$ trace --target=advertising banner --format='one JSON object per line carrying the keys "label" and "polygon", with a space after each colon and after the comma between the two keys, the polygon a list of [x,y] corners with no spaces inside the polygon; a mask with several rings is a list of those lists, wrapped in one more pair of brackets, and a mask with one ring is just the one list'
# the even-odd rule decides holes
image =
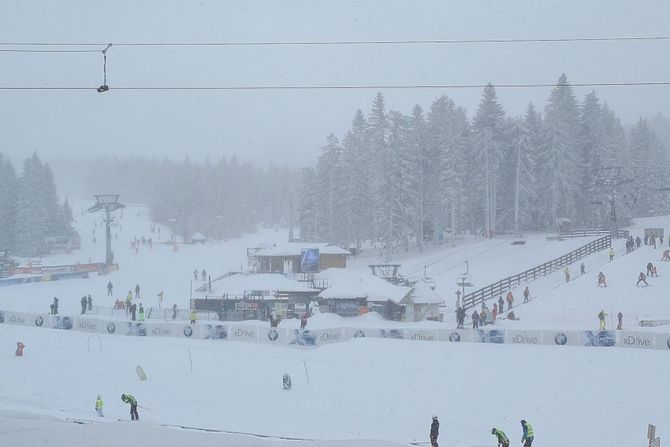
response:
{"label": "advertising banner", "polygon": [[280,345],[288,345],[288,328],[272,327],[266,327],[264,328],[259,328],[259,341],[260,343]]}
{"label": "advertising banner", "polygon": [[364,338],[368,336],[363,328],[356,328],[348,327],[346,328],[345,329],[345,340],[350,340],[356,338]]}
{"label": "advertising banner", "polygon": [[616,345],[616,331],[582,331],[581,336],[581,345],[586,346],[611,347]]}
{"label": "advertising banner", "polygon": [[138,322],[122,322],[118,323],[117,327],[117,331],[120,335],[139,336],[147,336],[147,324],[142,322]]}
{"label": "advertising banner", "polygon": [[655,349],[670,351],[670,333],[656,333],[655,336]]}
{"label": "advertising banner", "polygon": [[332,329],[320,329],[316,330],[316,344],[320,345],[341,342],[345,339],[344,328],[334,328]]}
{"label": "advertising banner", "polygon": [[488,330],[481,329],[473,331],[473,342],[488,343],[505,344],[505,331],[503,330],[492,329]]}
{"label": "advertising banner", "polygon": [[300,271],[303,273],[312,273],[320,271],[319,266],[319,261],[320,257],[318,248],[307,248],[301,250],[300,265]]}
{"label": "advertising banner", "polygon": [[73,329],[79,331],[97,333],[106,333],[106,328],[108,321],[78,317],[74,319],[74,325]]}
{"label": "advertising banner", "polygon": [[43,315],[6,311],[0,311],[0,324],[9,324],[33,327],[49,327],[49,315]]}
{"label": "advertising banner", "polygon": [[473,341],[473,336],[476,331],[472,329],[453,329],[449,330],[438,330],[438,340],[441,341],[457,343],[468,343]]}
{"label": "advertising banner", "polygon": [[506,330],[505,338],[505,343],[510,344],[523,344],[538,345],[542,344],[543,331],[525,330]]}
{"label": "advertising banner", "polygon": [[252,342],[258,342],[258,327],[252,326],[236,325],[231,326],[229,337],[231,341]]}
{"label": "advertising banner", "polygon": [[165,323],[145,323],[146,327],[146,335],[154,337],[168,337],[173,336],[177,328],[177,326],[173,324]]}
{"label": "advertising banner", "polygon": [[404,335],[404,339],[414,341],[438,341],[438,330],[406,329]]}
{"label": "advertising banner", "polygon": [[192,325],[183,323],[179,323],[175,325],[175,330],[173,334],[175,336],[183,338],[202,338],[201,333],[202,335],[201,329],[201,325],[195,324],[197,325]]}
{"label": "advertising banner", "polygon": [[552,345],[563,346],[567,345],[572,346],[580,346],[580,332],[578,331],[546,330],[542,332],[542,343],[545,345]]}
{"label": "advertising banner", "polygon": [[617,331],[617,341],[616,346],[630,348],[654,349],[654,334],[649,332],[625,331]]}
{"label": "advertising banner", "polygon": [[215,340],[229,340],[229,327],[224,324],[202,324],[201,327],[202,334],[202,338],[206,339]]}
{"label": "advertising banner", "polygon": [[311,330],[290,329],[288,337],[289,337],[289,345],[301,345],[312,346],[316,345],[316,332]]}
{"label": "advertising banner", "polygon": [[58,329],[69,330],[73,329],[74,325],[74,318],[69,316],[53,315],[49,315],[49,327],[53,329]]}

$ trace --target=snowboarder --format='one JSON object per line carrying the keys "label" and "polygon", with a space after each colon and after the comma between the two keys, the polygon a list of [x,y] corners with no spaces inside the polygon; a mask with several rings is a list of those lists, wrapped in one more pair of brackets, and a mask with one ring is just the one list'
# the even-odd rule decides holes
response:
{"label": "snowboarder", "polygon": [[58,303],[59,301],[57,297],[54,297],[53,300],[52,304],[50,306],[51,314],[53,315],[57,315],[58,313]]}
{"label": "snowboarder", "polygon": [[479,313],[475,310],[474,310],[471,317],[472,319],[473,330],[474,329],[478,329],[479,327],[479,323],[480,317]]}
{"label": "snowboarder", "polygon": [[618,320],[617,330],[621,330],[623,329],[622,327],[623,319],[623,315],[620,311],[617,316]]}
{"label": "snowboarder", "polygon": [[606,282],[606,278],[603,272],[601,272],[603,271],[599,272],[597,279],[597,286],[600,287],[607,287]]}
{"label": "snowboarder", "polygon": [[135,289],[135,298],[139,299],[140,297],[140,288],[139,284],[136,284]]}
{"label": "snowboarder", "polygon": [[670,249],[666,249],[665,251],[664,249],[662,256],[661,261],[670,261]]}
{"label": "snowboarder", "polygon": [[107,294],[108,296],[112,296],[113,294],[113,286],[111,280],[110,280],[107,285]]}
{"label": "snowboarder", "polygon": [[640,272],[636,286],[639,286],[640,282],[644,282],[645,286],[648,286],[648,284],[646,281],[646,275],[642,272]]}
{"label": "snowboarder", "polygon": [[564,270],[565,280],[567,282],[571,281],[570,280],[570,271],[568,266],[566,266]]}
{"label": "snowboarder", "polygon": [[514,299],[513,295],[511,291],[508,291],[506,298],[508,305],[508,311],[512,310]]}
{"label": "snowboarder", "polygon": [[461,328],[461,330],[464,326],[464,320],[466,315],[465,311],[462,306],[459,306],[456,311],[457,323],[457,328]]}
{"label": "snowboarder", "polygon": [[608,314],[603,311],[605,310],[601,310],[598,314],[597,316],[599,320],[599,330],[603,331],[606,330],[606,318]]}
{"label": "snowboarder", "polygon": [[89,311],[92,311],[92,298],[90,294],[89,294],[87,298],[87,306]]}
{"label": "snowboarder", "polygon": [[190,324],[193,325],[196,323],[197,316],[195,310],[192,310],[190,314]]}
{"label": "snowboarder", "polygon": [[433,415],[432,420],[430,431],[430,439],[431,447],[438,447],[438,443],[437,441],[439,434],[439,423],[437,415]]}
{"label": "snowboarder", "polygon": [[128,403],[130,406],[130,410],[131,420],[139,420],[139,416],[137,410],[138,403],[135,397],[129,394],[122,394],[121,399],[124,403]]}
{"label": "snowboarder", "polygon": [[495,435],[497,437],[498,447],[509,447],[510,443],[509,439],[503,431],[496,428],[492,428],[491,434]]}
{"label": "snowboarder", "polygon": [[96,401],[95,404],[95,410],[99,418],[100,417],[104,417],[103,414],[103,401],[101,395],[97,395]]}
{"label": "snowboarder", "polygon": [[498,301],[498,308],[501,314],[503,312],[504,308],[504,301],[502,295],[500,295]]}
{"label": "snowboarder", "polygon": [[580,266],[580,272],[582,275],[585,274],[586,270],[585,269],[585,264],[582,262]]}
{"label": "snowboarder", "polygon": [[610,249],[608,253],[609,257],[609,261],[611,262],[613,260],[615,252],[614,254],[614,252],[613,247],[610,247]]}
{"label": "snowboarder", "polygon": [[81,303],[81,310],[80,314],[82,315],[86,313],[87,303],[87,297],[85,296],[83,296],[80,301]]}
{"label": "snowboarder", "polygon": [[523,431],[523,435],[521,441],[523,443],[523,447],[531,447],[534,439],[534,432],[532,426],[525,419],[520,421]]}
{"label": "snowboarder", "polygon": [[139,310],[139,321],[145,321],[145,312],[142,303],[140,303]]}
{"label": "snowboarder", "polygon": [[528,303],[530,294],[528,286],[526,286],[523,293],[524,297],[524,303]]}
{"label": "snowboarder", "polygon": [[176,320],[177,316],[177,305],[175,304],[174,303],[172,308],[173,312],[172,319],[175,320]]}
{"label": "snowboarder", "polygon": [[303,314],[301,318],[300,326],[300,330],[304,330],[307,324],[307,315],[305,314]]}

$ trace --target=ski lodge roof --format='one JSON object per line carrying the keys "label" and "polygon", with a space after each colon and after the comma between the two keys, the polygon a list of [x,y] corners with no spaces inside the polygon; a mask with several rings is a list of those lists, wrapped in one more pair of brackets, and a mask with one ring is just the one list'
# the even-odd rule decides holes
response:
{"label": "ski lodge roof", "polygon": [[415,304],[444,304],[444,300],[432,289],[430,284],[422,280],[418,280],[412,289],[411,301]]}
{"label": "ski lodge roof", "polygon": [[233,295],[239,295],[248,294],[252,291],[276,291],[294,293],[312,293],[317,294],[319,290],[308,287],[305,283],[290,279],[282,274],[262,273],[264,274],[237,274],[224,278],[212,283],[212,294],[220,295],[224,294]]}
{"label": "ski lodge roof", "polygon": [[319,255],[344,255],[348,256],[352,255],[349,251],[337,246],[324,243],[313,243],[291,242],[285,242],[287,243],[276,244],[268,247],[264,247],[255,254],[258,256],[279,257],[296,256],[300,256],[303,249],[319,249]]}
{"label": "ski lodge roof", "polygon": [[347,299],[366,298],[368,302],[382,302],[391,301],[399,303],[410,294],[411,288],[408,287],[396,286],[382,279],[369,274],[364,274],[339,282],[321,292],[319,297],[323,299]]}

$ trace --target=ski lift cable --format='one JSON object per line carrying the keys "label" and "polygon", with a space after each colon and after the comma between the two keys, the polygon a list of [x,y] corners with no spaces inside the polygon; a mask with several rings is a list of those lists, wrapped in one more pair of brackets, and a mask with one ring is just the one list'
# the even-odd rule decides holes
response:
{"label": "ski lift cable", "polygon": [[[411,276],[419,272],[427,267],[435,264],[456,254],[471,247],[467,246],[462,246],[455,250],[430,262],[415,270],[406,274],[407,276]],[[484,241],[479,241],[475,243],[480,243]]]}
{"label": "ski lift cable", "polygon": [[[670,36],[662,35],[653,35],[649,36],[622,36],[578,37],[520,38],[495,38],[451,39],[406,39],[384,40],[337,40],[315,41],[251,41],[229,42],[125,42],[115,43],[114,46],[133,47],[239,47],[262,46],[344,46],[367,45],[407,45],[482,44],[516,44],[537,43],[541,44],[554,43],[597,42],[624,42],[665,41],[670,40]],[[76,47],[103,46],[107,43],[78,42],[0,42],[0,46],[27,47]],[[17,49],[0,49],[0,51],[25,52],[51,52],[47,50],[34,50],[19,48]],[[53,52],[67,52],[70,50],[53,50]],[[88,50],[74,50],[78,52],[85,52]]]}
{"label": "ski lift cable", "polygon": [[[261,91],[302,90],[391,90],[446,89],[482,89],[490,85],[498,89],[552,88],[557,87],[628,87],[651,86],[670,86],[670,81],[643,81],[641,82],[587,82],[571,83],[563,85],[552,83],[522,83],[500,84],[407,84],[380,84],[322,85],[252,85],[226,86],[222,85],[202,86],[134,86],[130,85],[124,86],[109,87],[109,90],[126,91]],[[31,91],[48,90],[61,91],[91,90],[97,88],[90,86],[0,86],[0,90]]]}
{"label": "ski lift cable", "polygon": [[469,261],[482,255],[504,244],[508,244],[508,241],[501,241],[500,243],[486,249],[475,255],[452,266],[437,273],[432,275],[432,279],[460,265],[464,262]]}

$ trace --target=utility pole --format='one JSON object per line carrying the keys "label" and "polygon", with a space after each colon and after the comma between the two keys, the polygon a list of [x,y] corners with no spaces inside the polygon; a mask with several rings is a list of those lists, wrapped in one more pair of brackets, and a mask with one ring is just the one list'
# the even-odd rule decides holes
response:
{"label": "utility pole", "polygon": [[96,204],[91,207],[86,211],[91,212],[95,212],[103,210],[105,211],[106,234],[106,265],[109,267],[113,262],[113,253],[111,247],[111,230],[110,225],[113,219],[111,212],[125,207],[126,206],[118,202],[119,194],[110,194],[108,195],[95,195],[96,200]]}
{"label": "utility pole", "polygon": [[610,221],[609,223],[610,235],[612,240],[618,238],[618,221],[616,211],[616,194],[619,187],[634,182],[629,178],[624,178],[621,173],[622,167],[599,167],[596,173],[592,189],[602,192],[608,196]]}

